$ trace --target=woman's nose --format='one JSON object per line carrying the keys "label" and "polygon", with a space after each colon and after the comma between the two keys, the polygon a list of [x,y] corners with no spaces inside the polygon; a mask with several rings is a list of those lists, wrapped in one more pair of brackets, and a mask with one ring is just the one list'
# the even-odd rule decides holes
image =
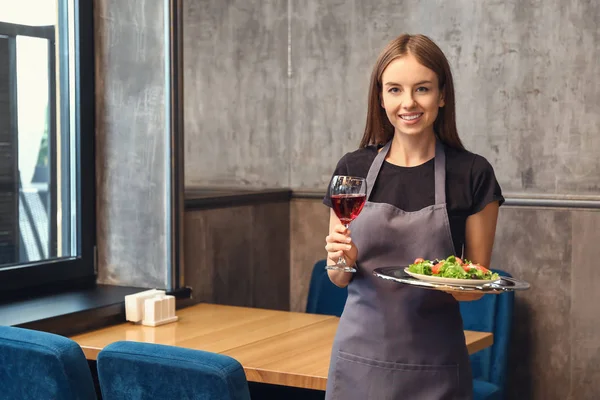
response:
{"label": "woman's nose", "polygon": [[416,104],[415,100],[412,94],[406,94],[402,100],[402,108],[407,109],[407,110],[410,109],[414,108]]}

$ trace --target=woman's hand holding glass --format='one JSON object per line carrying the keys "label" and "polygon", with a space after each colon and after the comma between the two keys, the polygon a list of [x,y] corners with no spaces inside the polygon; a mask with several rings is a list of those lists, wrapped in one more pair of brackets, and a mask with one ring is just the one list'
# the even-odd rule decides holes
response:
{"label": "woman's hand holding glass", "polygon": [[341,223],[341,227],[336,225],[326,240],[328,243],[326,247],[329,254],[328,257],[333,260],[331,253],[333,252],[339,254],[339,256],[336,264],[327,266],[326,269],[348,272],[356,272],[355,265],[357,252],[355,247],[350,238],[348,226],[360,214],[366,201],[367,191],[366,178],[340,175],[335,175],[332,180],[330,186],[330,192],[333,211]]}
{"label": "woman's hand holding glass", "polygon": [[328,258],[336,263],[342,256],[345,261],[346,265],[349,266],[347,272],[355,272],[354,266],[358,256],[358,250],[356,246],[352,241],[349,228],[348,228],[342,224],[338,224],[326,238],[326,244],[325,248],[328,253]]}

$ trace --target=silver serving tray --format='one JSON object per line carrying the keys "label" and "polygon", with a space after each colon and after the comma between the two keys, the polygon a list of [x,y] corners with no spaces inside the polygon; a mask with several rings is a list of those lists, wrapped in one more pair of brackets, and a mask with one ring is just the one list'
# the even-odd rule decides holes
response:
{"label": "silver serving tray", "polygon": [[524,281],[513,278],[506,277],[502,277],[498,280],[493,282],[480,285],[463,285],[447,283],[438,283],[428,282],[412,277],[404,272],[405,267],[384,267],[375,269],[372,273],[376,276],[383,279],[428,289],[473,292],[484,292],[492,294],[497,294],[510,291],[526,290],[530,288],[530,284]]}

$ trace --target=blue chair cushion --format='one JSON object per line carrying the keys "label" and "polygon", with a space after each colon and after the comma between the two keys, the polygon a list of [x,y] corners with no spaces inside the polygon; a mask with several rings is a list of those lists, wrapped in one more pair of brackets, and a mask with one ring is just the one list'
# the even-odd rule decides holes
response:
{"label": "blue chair cushion", "polygon": [[51,399],[62,400],[73,399],[84,400],[97,398],[91,373],[84,355],[79,345],[70,339],[58,335],[14,327],[0,326],[0,398],[8,400],[12,399],[27,400]]}
{"label": "blue chair cushion", "polygon": [[329,315],[341,316],[345,305],[348,293],[346,288],[342,288],[338,287],[331,282],[325,269],[326,265],[326,260],[320,260],[315,263],[312,273],[307,301],[306,312],[309,313]]}
{"label": "blue chair cushion", "polygon": [[171,346],[143,343],[121,341],[110,344],[99,353],[97,363],[100,386],[104,400],[131,400],[154,399],[207,400],[211,399],[232,400],[250,400],[248,385],[244,371],[239,362],[225,355]]}
{"label": "blue chair cushion", "polygon": [[473,400],[502,400],[500,388],[493,384],[482,380],[474,379],[473,382]]}

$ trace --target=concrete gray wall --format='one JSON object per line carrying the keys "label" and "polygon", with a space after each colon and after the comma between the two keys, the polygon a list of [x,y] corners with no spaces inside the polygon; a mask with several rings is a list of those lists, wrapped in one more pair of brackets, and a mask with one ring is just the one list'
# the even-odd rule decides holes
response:
{"label": "concrete gray wall", "polygon": [[187,0],[183,2],[184,94],[185,166],[186,183],[208,186],[221,186],[284,187],[288,185],[289,139],[287,121],[287,27],[287,2],[279,0],[210,0],[197,1]]}
{"label": "concrete gray wall", "polygon": [[101,0],[95,2],[96,93],[97,228],[99,282],[126,286],[166,288],[169,271],[166,203],[168,190],[165,160],[165,121],[164,15],[163,0],[139,1]]}
{"label": "concrete gray wall", "polygon": [[600,165],[595,149],[600,148],[600,113],[594,112],[600,98],[597,79],[600,74],[599,2],[570,0],[481,2],[473,0],[442,1],[388,0],[379,2],[310,0],[302,1],[270,0],[188,1],[184,1],[185,157],[187,186],[288,187],[323,190],[339,157],[357,147],[364,127],[368,78],[376,56],[388,41],[402,32],[423,33],[433,38],[448,55],[455,77],[459,131],[468,149],[486,156],[494,166],[504,191],[526,193],[600,195],[596,171]]}

